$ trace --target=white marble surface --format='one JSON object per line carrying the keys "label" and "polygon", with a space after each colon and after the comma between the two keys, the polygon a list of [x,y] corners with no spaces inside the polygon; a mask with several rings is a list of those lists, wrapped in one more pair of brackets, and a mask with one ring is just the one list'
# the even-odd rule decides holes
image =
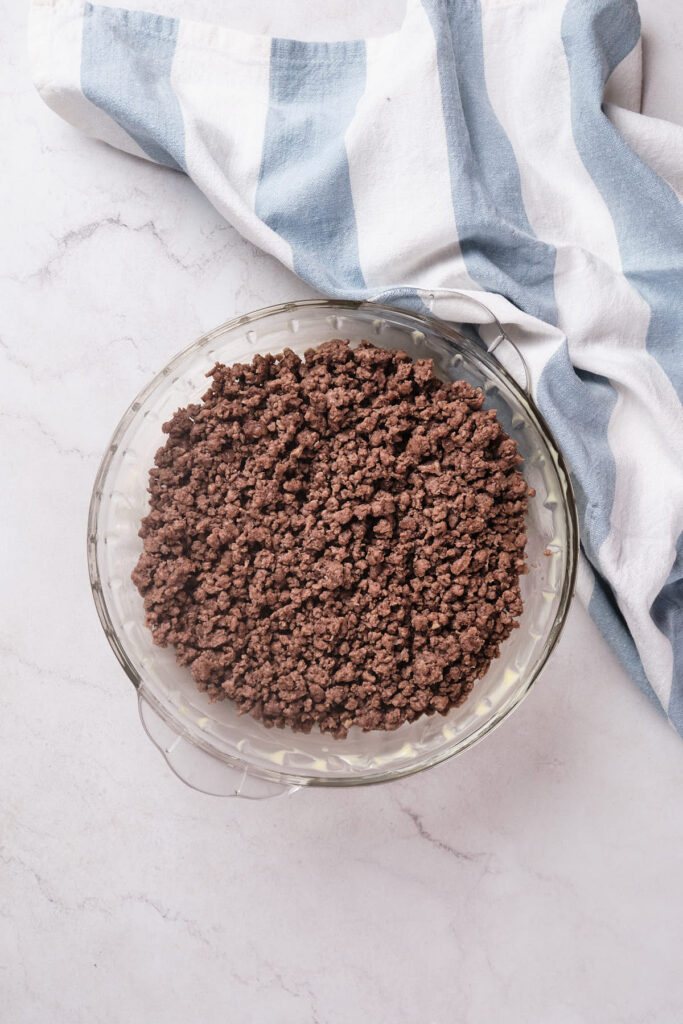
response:
{"label": "white marble surface", "polygon": [[[676,1024],[683,1019],[683,744],[632,686],[579,606],[575,607],[553,662],[529,699],[497,733],[466,755],[408,781],[350,792],[309,791],[278,801],[254,803],[202,797],[174,779],[139,727],[134,696],[102,634],[89,594],[84,547],[87,504],[99,457],[125,404],[177,348],[232,314],[309,293],[301,283],[235,235],[182,176],[124,156],[82,138],[41,105],[26,74],[24,48],[25,4],[1,0],[0,93],[2,229],[0,235],[1,614],[0,619],[0,1019],[8,1024],[221,1023],[248,1024],[479,1024],[485,1022]],[[676,54],[683,42],[680,0],[643,3],[648,48],[647,110],[683,120]],[[381,22],[387,12],[377,3],[352,7]],[[243,2],[237,12],[254,25],[255,5]],[[344,6],[336,0],[326,11],[327,25]]]}

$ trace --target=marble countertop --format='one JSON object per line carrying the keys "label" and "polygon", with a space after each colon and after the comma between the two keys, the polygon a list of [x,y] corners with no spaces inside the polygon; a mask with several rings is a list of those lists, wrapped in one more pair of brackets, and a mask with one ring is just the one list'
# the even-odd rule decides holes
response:
{"label": "marble countertop", "polygon": [[[312,294],[300,281],[236,235],[183,176],[122,155],[81,137],[42,106],[28,79],[24,49],[26,4],[1,0],[0,121],[3,126],[0,257],[1,596],[0,641],[0,1001],[7,1024],[221,1023],[248,1024],[477,1024],[494,1020],[512,1024],[678,1024],[683,1011],[683,745],[624,674],[584,611],[575,603],[559,648],[532,695],[499,731],[462,757],[406,781],[354,791],[309,791],[265,802],[220,800],[195,793],[175,779],[140,728],[134,694],[105,641],[90,597],[84,549],[88,500],[99,458],[124,407],[153,373],[192,338],[239,312]],[[646,112],[683,120],[678,54],[683,43],[683,11],[678,0],[642,2],[646,36]]]}

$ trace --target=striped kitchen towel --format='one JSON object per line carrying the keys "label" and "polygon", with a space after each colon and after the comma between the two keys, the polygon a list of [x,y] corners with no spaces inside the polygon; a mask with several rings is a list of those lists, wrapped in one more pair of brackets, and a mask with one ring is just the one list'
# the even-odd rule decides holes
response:
{"label": "striped kitchen towel", "polygon": [[634,0],[410,0],[401,29],[381,38],[330,43],[252,36],[220,26],[70,0],[33,0],[31,46],[36,85],[47,104],[78,128],[123,150],[184,171],[238,230],[326,295],[414,303],[422,288],[436,293],[436,314],[457,319],[457,302],[447,290],[477,292],[520,344],[532,370],[535,396],[570,462],[580,509],[583,552],[578,593],[637,683],[683,733],[683,413],[680,400],[683,375],[683,128],[640,115],[641,55],[639,15]]}

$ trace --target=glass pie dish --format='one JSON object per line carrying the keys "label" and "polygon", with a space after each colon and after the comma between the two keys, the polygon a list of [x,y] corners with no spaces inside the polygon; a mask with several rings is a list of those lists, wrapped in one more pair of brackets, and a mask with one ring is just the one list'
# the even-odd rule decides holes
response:
{"label": "glass pie dish", "polygon": [[[179,354],[146,386],[124,414],[100,465],[93,491],[88,522],[88,560],[91,585],[98,614],[112,648],[137,692],[142,724],[178,776],[202,792],[260,798],[290,792],[302,786],[352,786],[392,780],[438,764],[471,746],[493,730],[529,692],[560,636],[574,588],[578,549],[576,511],[567,467],[546,424],[527,391],[524,363],[493,316],[474,315],[459,326],[377,303],[312,300],[280,305],[242,316],[210,332]],[[163,441],[162,425],[180,407],[199,400],[208,388],[206,373],[216,363],[249,362],[256,353],[278,352],[287,347],[298,353],[337,336],[405,350],[414,358],[433,358],[437,373],[445,379],[464,379],[483,390],[486,407],[495,408],[502,425],[519,446],[525,480],[537,493],[529,501],[527,524],[529,573],[521,581],[524,610],[518,626],[464,703],[444,715],[424,716],[392,732],[351,730],[344,740],[314,731],[306,735],[287,729],[268,729],[248,715],[239,715],[231,700],[214,703],[198,691],[188,669],[176,664],[173,649],[156,647],[144,622],[143,600],[129,577],[143,547],[137,531],[148,508],[148,472]]]}

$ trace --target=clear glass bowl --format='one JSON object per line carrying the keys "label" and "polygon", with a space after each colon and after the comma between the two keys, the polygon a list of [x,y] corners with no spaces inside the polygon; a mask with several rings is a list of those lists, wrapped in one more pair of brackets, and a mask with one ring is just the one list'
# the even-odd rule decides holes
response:
{"label": "clear glass bowl", "polygon": [[[482,344],[475,331],[375,303],[312,300],[272,307],[237,319],[210,332],[174,358],[137,397],[119,423],[96,477],[89,515],[88,556],[92,590],[103,628],[116,655],[137,690],[142,722],[172,768],[182,779],[204,792],[259,798],[306,786],[350,786],[391,780],[428,768],[466,749],[490,732],[522,701],[543,667],[560,635],[573,591],[578,547],[576,512],[567,469],[548,428],[528,394]],[[298,353],[336,336],[406,350],[413,358],[432,357],[438,373],[446,379],[464,379],[484,390],[486,407],[495,408],[504,428],[516,441],[524,460],[523,473],[537,495],[529,501],[527,525],[529,574],[522,578],[524,609],[517,628],[465,703],[442,716],[423,717],[392,732],[350,730],[347,739],[335,739],[315,731],[308,735],[266,727],[249,716],[239,716],[232,701],[212,703],[196,687],[188,670],[177,665],[172,649],[156,648],[144,623],[143,601],[129,577],[143,547],[137,531],[148,508],[147,482],[156,451],[165,440],[160,426],[180,407],[199,400],[208,387],[205,374],[217,362],[249,361],[256,353],[277,352],[288,346]],[[510,344],[497,326],[489,336],[488,348],[510,353]]]}

